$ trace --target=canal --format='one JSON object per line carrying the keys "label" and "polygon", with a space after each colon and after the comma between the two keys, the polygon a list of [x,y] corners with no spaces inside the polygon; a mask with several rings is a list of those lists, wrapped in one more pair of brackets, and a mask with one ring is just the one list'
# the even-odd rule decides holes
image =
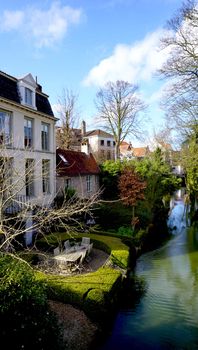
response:
{"label": "canal", "polygon": [[185,206],[181,198],[174,200],[173,207],[168,222],[169,225],[172,229],[173,237],[162,247],[154,251],[142,255],[137,261],[134,273],[136,279],[140,281],[136,285],[142,285],[142,292],[141,296],[135,303],[121,309],[117,315],[113,327],[104,343],[99,350],[108,350],[155,349],[198,349],[198,230],[187,227],[186,222]]}

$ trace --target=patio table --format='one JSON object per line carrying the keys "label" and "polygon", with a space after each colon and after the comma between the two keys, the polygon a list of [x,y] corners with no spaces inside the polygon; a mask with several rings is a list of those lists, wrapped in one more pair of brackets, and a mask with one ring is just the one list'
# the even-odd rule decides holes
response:
{"label": "patio table", "polygon": [[86,255],[87,251],[88,250],[84,247],[81,247],[81,249],[79,249],[76,251],[69,253],[65,253],[63,252],[53,257],[53,258],[58,264],[62,265],[74,264],[83,261]]}

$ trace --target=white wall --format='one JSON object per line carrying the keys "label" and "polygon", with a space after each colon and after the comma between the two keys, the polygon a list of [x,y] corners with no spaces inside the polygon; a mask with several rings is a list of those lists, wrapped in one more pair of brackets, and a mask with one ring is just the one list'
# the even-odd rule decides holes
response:
{"label": "white wall", "polygon": [[[80,176],[72,177],[70,179],[70,187],[74,189],[79,197],[82,198],[89,198],[99,191],[99,176],[97,175],[91,175],[91,191],[87,193],[87,189],[86,176],[84,175]],[[57,192],[58,192],[62,189],[64,192],[65,188],[66,179],[68,179],[68,177],[57,177]]]}
{"label": "white wall", "polygon": [[[27,158],[34,159],[35,163],[35,181],[34,183],[35,193],[32,201],[37,204],[46,204],[51,201],[52,201],[55,195],[55,178],[56,158],[55,151],[56,153],[55,138],[55,122],[53,119],[46,117],[39,113],[33,110],[32,111],[22,107],[8,104],[9,103],[0,102],[0,108],[12,113],[12,142],[11,146],[4,150],[5,155],[14,159],[14,171],[15,181],[19,186],[21,194],[25,195],[24,177],[25,171],[25,161]],[[24,116],[33,119],[33,148],[27,151],[24,147]],[[50,160],[50,194],[43,194],[42,189],[42,159]],[[49,151],[42,151],[41,146],[41,121],[50,124],[50,135],[49,139],[50,145]],[[17,176],[19,180],[15,180]]]}

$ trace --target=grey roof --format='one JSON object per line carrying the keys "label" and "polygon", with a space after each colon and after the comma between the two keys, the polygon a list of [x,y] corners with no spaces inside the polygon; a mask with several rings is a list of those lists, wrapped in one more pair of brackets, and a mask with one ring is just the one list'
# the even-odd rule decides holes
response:
{"label": "grey roof", "polygon": [[[1,71],[0,72],[0,97],[4,98],[6,99],[20,104],[21,102],[20,94],[17,85],[18,79],[7,74]],[[38,85],[37,83],[38,87],[36,90],[36,106],[38,111],[54,117],[54,115],[47,95],[40,92],[41,88],[39,84]]]}
{"label": "grey roof", "polygon": [[0,72],[0,96],[7,99],[15,102],[20,103],[20,97],[18,91],[17,85],[17,81],[16,79],[12,79],[10,76],[2,74],[2,72]]}
{"label": "grey roof", "polygon": [[96,129],[96,130],[89,131],[85,133],[84,137],[92,136],[96,135],[109,138],[113,138],[113,135],[107,132],[100,129]]}

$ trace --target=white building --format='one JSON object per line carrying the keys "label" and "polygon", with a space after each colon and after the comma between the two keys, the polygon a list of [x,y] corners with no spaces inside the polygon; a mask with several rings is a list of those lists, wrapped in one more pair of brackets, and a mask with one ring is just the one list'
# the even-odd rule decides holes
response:
{"label": "white building", "polygon": [[39,205],[47,205],[53,200],[55,193],[55,169],[56,165],[55,126],[56,119],[53,114],[47,95],[42,92],[42,88],[30,74],[18,79],[0,71],[0,142],[1,146],[0,151],[0,158],[7,157],[12,170],[11,170],[15,186],[14,190],[20,201],[30,202]]}
{"label": "white building", "polygon": [[100,129],[89,131],[86,132],[86,127],[85,122],[83,122],[84,124],[83,137],[81,151],[87,153],[87,154],[92,153],[97,161],[112,160],[116,159],[115,158],[115,141],[113,135],[110,134]]}

